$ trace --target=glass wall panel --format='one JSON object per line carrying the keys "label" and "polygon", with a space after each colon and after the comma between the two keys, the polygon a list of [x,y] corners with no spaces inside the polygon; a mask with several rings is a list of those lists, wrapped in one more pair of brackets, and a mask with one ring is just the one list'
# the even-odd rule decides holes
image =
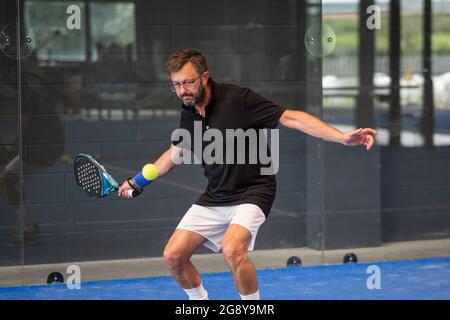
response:
{"label": "glass wall panel", "polygon": [[[156,181],[138,198],[128,201],[114,194],[100,199],[87,198],[76,186],[73,170],[74,160],[78,153],[90,154],[100,161],[119,183],[133,176],[147,163],[154,162],[171,144],[171,134],[180,124],[180,99],[170,91],[165,63],[171,53],[184,48],[194,48],[205,53],[211,77],[216,81],[248,87],[277,104],[312,114],[341,131],[350,132],[359,128],[377,129],[376,143],[370,151],[322,140],[279,126],[279,169],[277,175],[277,194],[268,219],[259,230],[254,252],[274,249],[279,260],[265,260],[263,268],[285,266],[290,255],[298,256],[304,265],[341,264],[346,253],[355,253],[361,262],[448,256],[450,225],[449,198],[450,94],[450,3],[443,0],[376,1],[372,0],[229,0],[225,1],[99,0],[0,0],[0,285],[45,283],[49,269],[65,274],[68,264],[85,262],[160,257],[169,238],[185,213],[204,190],[207,182],[201,165],[183,165]],[[95,272],[86,270],[84,277],[93,279]],[[197,253],[211,253],[203,246]]]}

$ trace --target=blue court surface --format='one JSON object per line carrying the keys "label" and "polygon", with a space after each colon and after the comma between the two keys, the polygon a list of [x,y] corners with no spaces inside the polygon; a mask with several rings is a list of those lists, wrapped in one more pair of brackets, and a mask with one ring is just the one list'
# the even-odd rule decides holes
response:
{"label": "blue court surface", "polygon": [[[440,258],[388,262],[296,267],[262,270],[257,271],[262,299],[310,300],[314,299],[329,300],[362,300],[393,299],[414,300],[419,299],[450,300],[450,257]],[[172,277],[154,277],[134,279],[81,282],[81,289],[69,290],[65,284],[53,285],[40,285],[16,287],[6,287],[0,288],[0,300],[13,300],[17,299],[26,300],[104,300],[171,300],[186,299],[186,295],[180,288]],[[217,273],[202,275],[204,286],[208,290],[210,299],[232,300],[240,299],[234,287],[231,273]],[[367,282],[375,284],[375,273],[368,273],[368,268],[373,265],[379,266],[381,289],[368,289]]]}

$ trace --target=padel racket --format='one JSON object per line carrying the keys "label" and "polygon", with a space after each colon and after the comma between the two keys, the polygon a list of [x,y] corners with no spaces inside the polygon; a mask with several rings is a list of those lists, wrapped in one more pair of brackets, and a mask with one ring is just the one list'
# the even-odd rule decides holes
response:
{"label": "padel racket", "polygon": [[[118,190],[119,186],[117,182],[106,170],[99,162],[90,155],[86,154],[78,154],[74,162],[74,170],[75,180],[80,190],[90,197],[101,198],[106,196]],[[133,197],[137,196],[144,190],[140,189],[132,189],[127,192]]]}

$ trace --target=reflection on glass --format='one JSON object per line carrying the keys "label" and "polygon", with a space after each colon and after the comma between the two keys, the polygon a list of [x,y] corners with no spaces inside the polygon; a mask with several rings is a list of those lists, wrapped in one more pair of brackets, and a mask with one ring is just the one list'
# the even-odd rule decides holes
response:
{"label": "reflection on glass", "polygon": [[[379,150],[378,166],[373,166],[366,182],[375,186],[363,207],[359,208],[360,196],[347,202],[348,206],[358,212],[358,220],[370,210],[375,214],[371,217],[380,224],[370,235],[378,234],[380,243],[405,240],[416,240],[449,237],[447,182],[449,176],[442,172],[449,172],[448,149],[450,142],[450,48],[448,40],[450,36],[450,1],[444,0],[430,1],[426,0],[380,1],[364,0],[346,1],[323,0],[324,22],[331,26],[336,34],[336,50],[323,59],[323,94],[324,118],[340,129],[360,127],[358,123],[362,111],[372,105],[373,122],[379,133],[376,139]],[[364,6],[376,5],[381,14],[380,28],[375,30],[372,38],[366,24]],[[324,215],[326,222],[325,239],[334,238],[337,242],[350,235],[332,234],[337,223],[328,221],[328,212]],[[339,192],[339,188],[332,188],[336,175],[325,172],[325,181],[332,194]],[[340,187],[355,184],[362,172],[358,176],[340,181]],[[334,165],[340,160],[330,151],[324,161],[331,157]],[[380,201],[378,205],[368,206],[373,199]],[[338,206],[331,206],[330,212],[337,211]],[[343,205],[345,198],[341,196],[339,205]],[[356,165],[349,174],[358,169]],[[350,218],[346,224],[352,223]]]}
{"label": "reflection on glass", "polygon": [[[25,244],[36,241],[40,233],[40,228],[33,215],[33,210],[29,203],[36,202],[39,197],[35,192],[26,188],[26,184],[33,183],[42,174],[58,160],[64,148],[64,129],[63,122],[59,113],[58,93],[50,86],[43,85],[43,80],[40,75],[29,70],[22,72],[21,77],[22,82],[21,91],[21,133],[22,149],[19,148],[18,131],[2,133],[2,140],[6,139],[2,146],[2,168],[0,180],[0,193],[4,201],[19,213],[22,207],[23,213],[23,237]],[[10,92],[12,96],[10,101],[14,101],[13,97],[18,94],[15,89]],[[10,129],[17,129],[12,121]],[[41,179],[44,188],[47,182]],[[19,183],[23,183],[24,189],[23,191]],[[3,90],[2,95],[9,91]],[[3,107],[2,112],[7,108]],[[18,240],[13,242],[18,244]]]}
{"label": "reflection on glass", "polygon": [[67,8],[71,5],[76,5],[81,9],[80,13],[84,12],[84,1],[72,1],[68,2],[64,1],[34,0],[27,0],[24,4],[24,18],[26,26],[30,28],[34,31],[36,39],[36,58],[43,63],[52,64],[56,62],[82,61],[86,61],[86,36],[85,29],[83,24],[85,15],[81,14],[81,28],[72,30],[67,27],[67,19],[71,16],[67,12]]}
{"label": "reflection on glass", "polygon": [[[432,49],[430,57],[424,57],[426,12],[423,1],[407,1],[400,2],[397,11],[392,11],[396,6],[387,2],[375,2],[381,10],[381,28],[375,31],[375,71],[373,78],[375,107],[379,110],[381,130],[378,139],[380,145],[398,144],[394,136],[398,134],[398,143],[403,146],[410,147],[424,146],[425,142],[423,127],[429,119],[425,122],[423,110],[433,104],[435,112],[434,142],[435,146],[450,144],[450,137],[447,133],[450,127],[449,120],[450,97],[449,93],[450,79],[449,73],[450,49],[448,42],[450,34],[450,4],[444,1],[434,1],[433,12],[429,19]],[[324,108],[339,108],[342,113],[355,107],[358,81],[358,25],[359,21],[357,1],[324,1],[324,21],[333,28],[337,36],[337,46],[334,52],[323,61]],[[432,94],[433,100],[425,100],[426,89],[424,59],[432,60],[431,67]],[[395,102],[396,87],[390,79],[398,67],[399,102]],[[348,122],[353,123],[351,111],[347,116]],[[391,16],[398,14],[398,18],[391,24]],[[398,116],[396,109],[395,103],[398,103]]]}
{"label": "reflection on glass", "polygon": [[114,61],[121,60],[130,61],[136,59],[135,38],[135,22],[134,13],[135,8],[133,3],[112,2],[90,2],[90,24],[92,34],[91,39],[92,61],[101,61],[109,58]]}
{"label": "reflection on glass", "polygon": [[[134,4],[129,2],[92,2],[86,7],[84,1],[70,1],[27,0],[25,4],[25,19],[27,26],[35,32],[35,41],[37,45],[37,60],[51,64],[58,62],[68,62],[99,61],[110,58],[114,61],[129,61],[136,58]],[[80,25],[76,28],[69,27],[73,22],[73,14],[79,14]],[[79,8],[77,12],[69,10],[73,5]],[[88,24],[84,19],[89,19]]]}
{"label": "reflection on glass", "polygon": [[[17,50],[11,50],[3,48],[0,52],[0,265],[15,265],[20,263],[20,211],[20,204],[18,189],[20,180],[17,173],[20,165],[19,152],[18,98],[17,91],[17,74],[16,70],[17,56]],[[12,43],[15,39],[15,32],[9,31],[3,26],[2,39],[8,37]]]}
{"label": "reflection on glass", "polygon": [[337,128],[344,131],[352,130],[355,126],[354,111],[356,104],[358,76],[358,5],[355,1],[341,2],[331,2],[323,1],[323,21],[332,28],[336,35],[336,46],[333,52],[328,56],[323,59],[323,76],[322,80],[323,90],[323,97],[324,117]]}

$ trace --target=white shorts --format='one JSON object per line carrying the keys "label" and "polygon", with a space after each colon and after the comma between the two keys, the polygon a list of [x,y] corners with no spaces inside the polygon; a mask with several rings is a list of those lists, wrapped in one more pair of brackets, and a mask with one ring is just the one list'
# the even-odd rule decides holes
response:
{"label": "white shorts", "polygon": [[216,253],[220,251],[223,238],[227,229],[230,224],[238,224],[248,229],[251,234],[251,239],[248,250],[253,250],[256,237],[259,228],[266,218],[262,210],[257,205],[251,204],[244,204],[228,206],[202,206],[193,204],[184,216],[176,228],[192,231],[199,234],[207,239],[203,245]]}

